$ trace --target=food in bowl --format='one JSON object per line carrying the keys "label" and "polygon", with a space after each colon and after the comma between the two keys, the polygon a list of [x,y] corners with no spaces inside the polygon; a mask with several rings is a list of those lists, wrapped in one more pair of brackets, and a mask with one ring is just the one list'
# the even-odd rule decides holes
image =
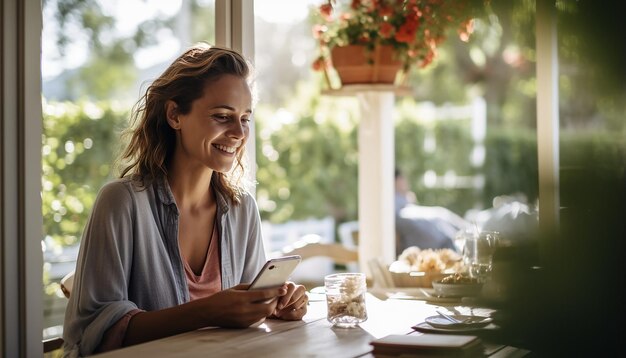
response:
{"label": "food in bowl", "polygon": [[432,282],[433,287],[436,295],[442,297],[461,297],[476,296],[480,295],[482,288],[482,284],[475,278],[469,277],[469,276],[457,273]]}
{"label": "food in bowl", "polygon": [[397,260],[392,263],[388,269],[391,275],[395,287],[424,287],[428,288],[432,287],[432,281],[440,279],[452,273],[457,272],[461,264],[461,256],[452,250],[448,249],[428,249],[422,250],[417,247],[413,246],[404,250]]}
{"label": "food in bowl", "polygon": [[479,283],[478,279],[470,276],[458,273],[455,273],[455,274],[444,277],[438,281],[442,282],[440,283],[449,284],[470,284],[475,283],[475,284]]}

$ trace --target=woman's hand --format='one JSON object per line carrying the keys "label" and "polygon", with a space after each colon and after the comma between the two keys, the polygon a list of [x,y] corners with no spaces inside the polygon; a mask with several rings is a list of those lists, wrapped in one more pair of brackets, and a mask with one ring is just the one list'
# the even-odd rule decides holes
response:
{"label": "woman's hand", "polygon": [[286,289],[286,294],[279,297],[275,311],[273,313],[274,317],[286,320],[300,320],[307,313],[308,298],[305,287],[301,285],[297,285],[292,282],[287,282],[282,288]]}
{"label": "woman's hand", "polygon": [[239,328],[245,328],[264,319],[275,311],[280,297],[288,293],[288,289],[284,286],[278,288],[262,289],[247,291],[249,285],[245,284],[240,284],[230,289],[224,290],[214,294],[202,300],[206,308],[204,313],[207,322],[212,326]]}
{"label": "woman's hand", "polygon": [[288,289],[284,286],[277,288],[262,289],[247,291],[249,285],[241,284],[230,289],[224,290],[207,297],[199,299],[180,305],[160,310],[140,312],[136,314],[130,319],[123,342],[124,346],[136,344],[193,330],[204,327],[214,326],[236,328],[246,328],[256,323],[261,322],[275,311],[278,302],[278,298],[287,294]]}

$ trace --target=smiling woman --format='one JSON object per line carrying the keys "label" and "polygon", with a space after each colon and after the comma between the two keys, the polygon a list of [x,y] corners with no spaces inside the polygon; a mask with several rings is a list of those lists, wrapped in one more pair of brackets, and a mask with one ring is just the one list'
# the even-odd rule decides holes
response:
{"label": "smiling woman", "polygon": [[259,214],[255,201],[242,182],[245,144],[250,134],[249,125],[253,101],[249,83],[251,68],[241,54],[229,49],[200,44],[192,47],[175,60],[149,87],[135,108],[132,125],[128,131],[128,146],[122,154],[121,177],[105,185],[100,191],[82,239],[72,294],[66,312],[64,337],[66,354],[83,356],[210,326],[243,328],[269,317],[291,320],[300,320],[308,310],[304,286],[289,282],[280,287],[248,291],[247,287],[265,261]]}
{"label": "smiling woman", "polygon": [[206,166],[221,172],[228,172],[232,166],[236,151],[240,154],[237,160],[240,167],[244,164],[240,161],[243,151],[238,151],[246,142],[250,133],[249,123],[252,112],[252,96],[246,80],[240,77],[231,75],[224,75],[215,81],[204,86],[202,97],[195,101],[187,112],[173,100],[168,100],[166,106],[167,122],[176,132],[177,139],[182,145],[175,150],[171,162],[173,166],[184,163],[191,163],[193,167]]}

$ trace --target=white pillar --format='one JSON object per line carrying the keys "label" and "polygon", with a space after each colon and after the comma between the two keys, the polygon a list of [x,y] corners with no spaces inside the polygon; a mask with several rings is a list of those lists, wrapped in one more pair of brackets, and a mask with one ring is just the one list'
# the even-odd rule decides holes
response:
{"label": "white pillar", "polygon": [[559,194],[559,131],[558,64],[556,18],[556,9],[554,0],[538,0],[536,18],[537,85],[537,130],[538,152],[539,198],[539,223],[541,231],[545,234],[550,234],[558,230],[560,201]]}
{"label": "white pillar", "polygon": [[380,258],[389,263],[395,259],[396,240],[395,233],[394,200],[394,168],[395,164],[394,141],[394,93],[390,91],[364,91],[357,94],[360,107],[360,117],[358,138],[359,164],[359,205],[358,209],[359,231],[359,267],[371,277],[367,262],[374,258]]}

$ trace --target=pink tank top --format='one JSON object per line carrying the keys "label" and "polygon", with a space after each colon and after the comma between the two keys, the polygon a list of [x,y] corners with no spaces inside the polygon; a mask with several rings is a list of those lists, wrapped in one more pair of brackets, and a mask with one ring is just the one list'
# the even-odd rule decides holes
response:
{"label": "pink tank top", "polygon": [[199,276],[195,274],[185,259],[184,260],[184,265],[185,273],[189,289],[190,300],[192,301],[201,298],[206,297],[217,292],[221,291],[222,287],[221,276],[221,267],[219,242],[220,240],[216,224],[215,224],[210,241],[205,262],[202,271]]}

